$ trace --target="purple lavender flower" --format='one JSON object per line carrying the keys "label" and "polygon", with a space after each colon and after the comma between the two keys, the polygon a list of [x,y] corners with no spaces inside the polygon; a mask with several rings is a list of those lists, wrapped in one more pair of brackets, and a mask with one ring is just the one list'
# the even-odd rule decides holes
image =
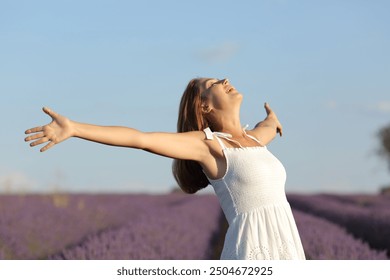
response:
{"label": "purple lavender flower", "polygon": [[353,196],[321,195],[305,195],[289,194],[288,198],[293,208],[324,218],[343,227],[357,238],[361,239],[368,243],[373,248],[380,250],[387,250],[387,254],[390,255],[390,239],[387,237],[390,236],[390,204],[386,203],[388,198],[377,196]]}
{"label": "purple lavender flower", "polygon": [[214,234],[218,231],[218,220],[221,212],[216,198],[212,196],[190,196],[174,201],[162,207],[147,207],[144,212],[135,218],[130,220],[124,225],[118,228],[109,229],[99,234],[95,234],[90,236],[79,245],[64,250],[59,254],[52,256],[51,259],[210,259],[212,254],[212,247],[210,243]]}
{"label": "purple lavender flower", "polygon": [[293,212],[295,218],[307,259],[324,260],[383,260],[387,259],[385,251],[377,251],[370,248],[368,244],[359,239],[356,239],[343,228],[326,220],[294,209]]}

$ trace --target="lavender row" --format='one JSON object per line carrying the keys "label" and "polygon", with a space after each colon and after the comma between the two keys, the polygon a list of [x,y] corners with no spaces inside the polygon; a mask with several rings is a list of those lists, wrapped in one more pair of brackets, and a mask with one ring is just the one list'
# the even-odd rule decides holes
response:
{"label": "lavender row", "polygon": [[[171,194],[163,196],[131,195],[65,195],[43,196],[0,196],[0,259],[26,259],[47,258],[48,254],[53,259],[207,259],[220,257],[215,244],[223,245],[223,233],[220,229],[220,212],[217,200],[214,196],[191,196],[180,194]],[[385,254],[370,250],[367,245],[349,236],[339,227],[333,224],[294,210],[307,257],[313,259],[383,259]],[[360,209],[358,219],[363,212],[386,213],[387,202],[381,198],[360,196],[346,197],[330,195],[314,196],[305,196],[289,195],[290,204],[300,202],[302,208],[309,209],[308,204],[320,205],[316,199],[320,198],[327,201],[328,209],[336,207],[331,202],[339,205],[338,213]]]}
{"label": "lavender row", "polygon": [[368,244],[359,239],[356,239],[343,228],[326,220],[317,217],[298,210],[293,209],[293,213],[295,218],[307,259],[318,260],[383,260],[387,259],[385,251],[377,251],[370,248]]}
{"label": "lavender row", "polygon": [[117,227],[138,216],[150,207],[163,207],[167,204],[182,200],[184,196],[177,194],[164,196],[132,195],[77,195],[58,194],[52,195],[0,196],[0,259],[42,259],[76,243],[90,235],[112,227]]}
{"label": "lavender row", "polygon": [[385,204],[381,203],[380,208],[375,206],[365,207],[357,203],[347,202],[339,197],[327,195],[305,195],[289,194],[288,198],[293,208],[324,218],[345,228],[356,237],[365,241],[373,248],[380,250],[387,250],[387,253],[390,254],[390,239],[387,237],[390,236],[390,212]]}
{"label": "lavender row", "polygon": [[351,194],[347,195],[335,194],[323,194],[322,196],[347,204],[351,204],[356,206],[360,206],[375,211],[390,212],[390,195],[380,195],[358,194]]}
{"label": "lavender row", "polygon": [[147,260],[154,259],[209,259],[213,258],[213,245],[215,242],[214,237],[217,236],[219,224],[218,222],[221,212],[216,198],[212,196],[191,196],[162,208],[154,207],[149,208],[141,215],[128,221],[128,223],[121,227],[107,230],[99,234],[95,234],[88,237],[85,241],[78,245],[64,250],[61,253],[51,256],[50,259],[127,259]]}

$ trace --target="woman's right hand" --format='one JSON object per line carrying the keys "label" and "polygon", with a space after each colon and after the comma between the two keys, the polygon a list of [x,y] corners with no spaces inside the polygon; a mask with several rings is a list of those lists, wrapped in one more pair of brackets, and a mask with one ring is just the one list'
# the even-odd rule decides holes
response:
{"label": "woman's right hand", "polygon": [[44,106],[43,111],[53,119],[49,124],[32,128],[25,131],[25,134],[29,134],[31,135],[25,138],[25,142],[36,140],[29,145],[32,147],[48,142],[44,147],[40,149],[41,153],[45,151],[57,144],[73,136],[74,136],[74,130],[71,121],[67,118],[58,114],[50,109]]}

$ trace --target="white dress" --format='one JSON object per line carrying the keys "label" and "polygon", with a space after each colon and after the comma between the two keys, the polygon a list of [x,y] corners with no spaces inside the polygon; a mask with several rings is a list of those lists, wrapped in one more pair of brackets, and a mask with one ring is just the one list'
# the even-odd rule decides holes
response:
{"label": "white dress", "polygon": [[216,180],[208,179],[213,187],[218,198],[222,209],[229,224],[225,239],[224,247],[220,259],[255,260],[253,259],[269,260],[292,259],[305,259],[305,255],[293,215],[285,193],[286,172],[280,161],[264,146],[255,138],[247,134],[261,146],[251,147],[227,148],[220,138],[232,141],[229,134],[218,132],[213,132],[208,128],[204,130],[208,139],[216,138],[221,145],[227,164],[226,174],[221,178]]}

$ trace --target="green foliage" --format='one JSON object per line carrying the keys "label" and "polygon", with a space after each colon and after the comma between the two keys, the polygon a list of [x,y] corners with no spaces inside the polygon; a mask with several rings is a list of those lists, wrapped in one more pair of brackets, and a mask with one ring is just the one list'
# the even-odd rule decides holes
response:
{"label": "green foliage", "polygon": [[379,131],[378,135],[380,142],[380,144],[379,155],[384,158],[388,162],[388,166],[390,170],[390,124],[385,127],[384,127]]}

